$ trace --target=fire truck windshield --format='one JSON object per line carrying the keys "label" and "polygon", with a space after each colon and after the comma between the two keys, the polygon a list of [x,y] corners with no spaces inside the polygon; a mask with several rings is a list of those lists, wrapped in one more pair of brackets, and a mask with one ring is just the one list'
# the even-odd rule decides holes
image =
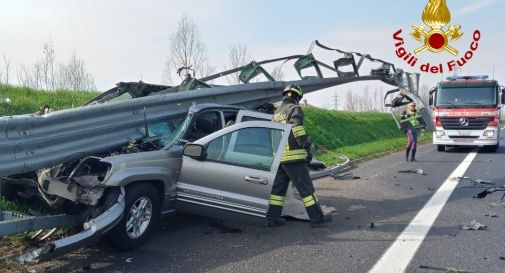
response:
{"label": "fire truck windshield", "polygon": [[474,87],[445,87],[439,88],[436,95],[435,107],[451,108],[455,108],[472,107],[476,108],[483,107],[497,107],[497,92],[496,87],[478,87],[472,86]]}

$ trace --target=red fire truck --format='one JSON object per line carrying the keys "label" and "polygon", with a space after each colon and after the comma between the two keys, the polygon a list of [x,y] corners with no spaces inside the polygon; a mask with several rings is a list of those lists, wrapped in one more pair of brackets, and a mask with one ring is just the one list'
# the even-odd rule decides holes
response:
{"label": "red fire truck", "polygon": [[488,76],[453,76],[447,78],[447,81],[440,82],[437,86],[430,91],[429,103],[433,110],[433,118],[436,129],[433,133],[433,143],[437,145],[438,151],[444,151],[447,146],[457,147],[460,146],[483,146],[486,151],[494,152],[499,148],[500,132],[500,110],[505,101],[504,90],[495,80],[488,80]]}

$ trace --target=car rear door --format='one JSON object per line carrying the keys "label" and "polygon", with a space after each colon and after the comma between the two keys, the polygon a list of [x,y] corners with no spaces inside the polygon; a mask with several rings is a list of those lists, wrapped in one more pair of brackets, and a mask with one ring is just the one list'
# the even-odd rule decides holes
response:
{"label": "car rear door", "polygon": [[284,147],[292,125],[261,121],[251,121],[236,124],[221,130],[199,140],[193,143],[203,145],[206,156],[202,159],[194,159],[187,156],[183,156],[182,168],[176,184],[176,210],[237,222],[245,222],[253,224],[264,225],[268,204],[268,199]]}

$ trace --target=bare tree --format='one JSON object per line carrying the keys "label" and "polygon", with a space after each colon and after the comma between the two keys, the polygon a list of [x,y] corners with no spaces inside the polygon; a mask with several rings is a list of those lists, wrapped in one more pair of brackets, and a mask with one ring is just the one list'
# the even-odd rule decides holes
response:
{"label": "bare tree", "polygon": [[87,72],[85,68],[85,64],[83,60],[77,58],[75,51],[67,64],[60,64],[58,74],[58,88],[63,89],[75,91],[92,91],[96,90],[96,87],[93,78],[90,73]]}
{"label": "bare tree", "polygon": [[51,37],[48,42],[44,44],[43,49],[43,57],[40,63],[42,70],[42,78],[44,87],[43,88],[47,90],[54,90],[56,86],[55,66],[55,51],[53,42]]}
{"label": "bare tree", "polygon": [[276,81],[280,81],[284,80],[285,76],[284,71],[283,73],[281,65],[275,66],[272,72],[271,75]]}
{"label": "bare tree", "polygon": [[43,47],[43,57],[35,62],[32,67],[28,67],[25,65],[21,65],[18,71],[18,81],[21,85],[37,89],[54,90],[56,86],[55,65],[55,52],[53,42],[51,38],[50,38],[49,42],[45,43]]}
{"label": "bare tree", "polygon": [[172,68],[171,62],[167,60],[166,62],[165,60],[164,66],[162,72],[162,83],[168,85],[173,85],[172,74],[172,73],[174,70]]}
{"label": "bare tree", "polygon": [[[170,37],[169,42],[169,54],[168,61],[170,65],[165,67],[165,69],[172,69],[187,68],[181,71],[189,72],[191,69],[196,77],[203,77],[214,71],[213,67],[207,64],[206,49],[205,43],[201,39],[199,31],[197,26],[191,18],[186,13],[179,21],[177,29]],[[171,73],[173,71],[166,71],[162,74]],[[163,76],[167,79],[169,76]]]}
{"label": "bare tree", "polygon": [[[235,44],[229,47],[228,61],[226,65],[225,64],[225,69],[231,69],[243,66],[247,64],[250,59],[252,59],[245,44]],[[226,78],[229,84],[241,84],[239,77],[239,72],[228,75]]]}
{"label": "bare tree", "polygon": [[24,64],[19,67],[17,74],[19,84],[25,87],[28,87],[36,89],[42,89],[43,85],[42,68],[41,62],[36,61],[32,67],[28,67]]}
{"label": "bare tree", "polygon": [[10,58],[7,57],[5,53],[3,53],[3,61],[4,65],[3,80],[2,79],[2,75],[0,72],[0,83],[10,84],[9,83],[10,73],[10,69],[11,63]]}
{"label": "bare tree", "polygon": [[357,97],[355,94],[354,95],[350,89],[347,93],[346,100],[346,105],[345,107],[346,111],[352,111],[350,112],[358,111],[358,104]]}

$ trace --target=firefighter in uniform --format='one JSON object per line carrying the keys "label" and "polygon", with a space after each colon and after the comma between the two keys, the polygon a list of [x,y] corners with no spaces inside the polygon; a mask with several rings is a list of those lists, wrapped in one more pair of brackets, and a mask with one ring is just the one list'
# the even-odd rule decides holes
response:
{"label": "firefighter in uniform", "polygon": [[275,112],[273,118],[273,122],[288,123],[292,124],[292,128],[284,151],[281,158],[281,162],[274,181],[269,201],[269,206],[267,216],[267,223],[268,227],[282,226],[286,222],[281,218],[285,197],[290,181],[292,181],[301,196],[310,219],[312,227],[321,227],[332,220],[330,215],[325,215],[322,210],[317,198],[315,194],[315,190],[309,174],[308,163],[312,159],[311,146],[303,126],[304,115],[299,102],[303,96],[301,88],[296,85],[288,85],[283,92],[283,100],[281,105]]}
{"label": "firefighter in uniform", "polygon": [[421,127],[421,123],[417,119],[413,118],[419,116],[417,112],[415,101],[409,104],[407,109],[402,112],[401,118],[402,120],[412,118],[414,119],[408,120],[408,128],[406,132],[407,134],[408,141],[406,149],[406,161],[409,161],[409,153],[412,152],[411,154],[410,161],[416,161],[415,155],[416,155],[418,135],[419,133],[419,128]]}

